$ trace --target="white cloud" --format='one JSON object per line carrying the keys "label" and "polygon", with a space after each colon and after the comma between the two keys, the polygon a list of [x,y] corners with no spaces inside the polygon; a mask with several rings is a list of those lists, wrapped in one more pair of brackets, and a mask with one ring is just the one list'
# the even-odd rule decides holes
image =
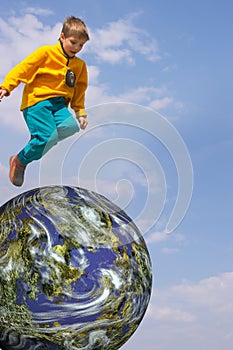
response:
{"label": "white cloud", "polygon": [[134,89],[122,95],[120,95],[120,98],[126,102],[129,101],[140,103],[147,101],[148,102],[159,97],[164,95],[167,92],[165,87],[157,88],[159,87],[153,87],[143,86]]}
{"label": "white cloud", "polygon": [[165,254],[174,254],[179,252],[179,249],[177,248],[172,248],[164,247],[166,248],[162,248],[161,252]]}
{"label": "white cloud", "polygon": [[146,240],[148,244],[160,242],[165,241],[170,238],[168,237],[171,237],[164,232],[153,232],[155,233],[150,234],[147,239],[148,240]]}
{"label": "white cloud", "polygon": [[232,349],[232,341],[233,337],[232,326],[233,298],[233,272],[227,272],[219,275],[203,279],[195,283],[186,281],[178,285],[168,287],[160,290],[156,285],[159,284],[155,279],[155,286],[145,318],[142,325],[132,340],[132,344],[138,345],[143,338],[143,346],[150,350],[154,349],[156,343],[162,350],[169,350],[173,345],[178,349],[184,350],[188,348],[190,350],[203,349],[220,350],[228,350]]}
{"label": "white cloud", "polygon": [[208,308],[213,312],[233,312],[233,294],[228,292],[233,290],[233,272],[228,272],[220,275],[221,276],[216,276],[205,279],[196,284],[191,283],[187,281],[177,286],[171,287],[171,293],[177,296],[182,299],[187,301],[192,304]]}
{"label": "white cloud", "polygon": [[160,320],[172,322],[172,321],[177,322],[191,322],[196,320],[196,316],[194,314],[184,311],[181,310],[177,308],[165,307],[156,307],[152,304],[151,304],[148,309],[148,317],[156,320]]}
{"label": "white cloud", "polygon": [[30,53],[41,45],[52,44],[56,41],[60,33],[62,24],[60,23],[55,24],[53,27],[46,25],[38,19],[36,15],[34,15],[27,13],[22,16],[13,16],[6,19],[0,18],[0,33],[1,37],[0,44],[1,51],[5,54],[0,56],[0,75],[5,75],[8,70],[14,65],[24,58]]}
{"label": "white cloud", "polygon": [[135,26],[133,21],[137,14],[134,14],[127,18],[105,24],[102,28],[96,30],[91,33],[92,44],[89,48],[90,52],[94,53],[98,59],[112,64],[126,62],[133,65],[135,61],[134,54],[137,53],[143,55],[146,59],[154,62],[160,59],[158,45],[156,39],[151,37],[146,31]]}
{"label": "white cloud", "polygon": [[203,322],[203,317],[209,318],[210,313],[213,319],[221,319],[227,322],[233,311],[233,297],[232,293],[233,287],[233,271],[220,274],[219,276],[210,277],[202,280],[196,283],[186,281],[178,285],[171,286],[166,290],[154,292],[151,302],[149,317],[156,318],[165,318],[168,314],[171,320],[177,320],[179,314],[181,321],[186,321],[185,316],[182,320],[183,315],[192,315],[192,317],[188,317],[187,321],[194,321]]}
{"label": "white cloud", "polygon": [[53,11],[52,10],[38,7],[27,7],[23,9],[22,12],[28,14],[36,14],[37,16],[39,15],[44,16],[48,16],[53,14]]}
{"label": "white cloud", "polygon": [[104,50],[98,52],[98,55],[101,60],[101,61],[105,61],[109,63],[114,64],[121,62],[127,61],[129,63],[134,63],[134,60],[131,54],[130,50],[124,49],[119,50],[117,49],[110,48],[106,49],[102,49]]}
{"label": "white cloud", "polygon": [[[185,241],[185,236],[181,234],[177,233],[171,235],[163,231],[160,232],[158,231],[154,232],[152,232],[152,233],[148,235],[147,242],[149,244],[158,243],[166,241],[172,241],[179,245]],[[168,248],[169,247],[162,248],[162,252],[167,253],[173,253],[177,251],[178,251],[177,245],[176,247],[172,247]],[[163,220],[160,220],[160,225],[161,223],[163,227],[164,225],[164,224]]]}
{"label": "white cloud", "polygon": [[98,78],[99,80],[100,73],[101,73],[99,68],[96,66],[90,66],[89,64],[88,69],[88,75],[89,85],[94,85],[99,83]]}
{"label": "white cloud", "polygon": [[[123,94],[113,95],[110,92],[110,87],[105,84],[98,84],[94,85],[89,85],[87,96],[88,105],[92,106],[103,103],[112,102],[119,102],[134,103],[139,104],[146,105],[154,110],[159,110],[164,109],[170,105],[174,102],[173,98],[168,96],[160,97],[169,92],[167,92],[165,87],[155,87],[143,86],[132,89]],[[90,73],[91,76],[91,70]]]}
{"label": "white cloud", "polygon": [[173,98],[169,97],[162,97],[164,98],[154,100],[150,102],[149,106],[155,110],[159,110],[164,109],[173,102]]}
{"label": "white cloud", "polygon": [[170,66],[165,66],[162,71],[167,73],[172,72],[177,70],[177,65],[168,65]]}

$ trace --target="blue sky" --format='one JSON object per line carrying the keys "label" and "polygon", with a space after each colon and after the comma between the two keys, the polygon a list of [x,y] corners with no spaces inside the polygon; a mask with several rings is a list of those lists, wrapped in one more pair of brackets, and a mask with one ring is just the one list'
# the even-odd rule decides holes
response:
{"label": "blue sky", "polygon": [[[232,86],[233,77],[232,60],[232,22],[233,4],[231,0],[213,1],[167,0],[123,1],[91,0],[62,2],[37,0],[29,1],[2,0],[1,4],[0,23],[0,81],[11,67],[40,45],[56,43],[64,18],[69,15],[79,16],[86,22],[91,34],[91,39],[81,54],[88,67],[90,84],[87,92],[86,103],[89,115],[89,126],[87,130],[56,147],[40,162],[31,164],[27,171],[25,185],[19,189],[12,186],[8,179],[8,158],[24,145],[29,136],[19,109],[22,87],[15,90],[9,98],[2,101],[0,108],[1,142],[0,157],[0,203],[2,204],[19,193],[44,184],[61,183],[76,185],[96,190],[121,206],[135,221],[143,233],[152,259],[154,280],[152,297],[146,315],[134,336],[123,346],[124,350],[154,349],[165,350],[207,350],[231,350],[233,340],[232,314],[233,310],[233,266],[232,179],[233,175],[232,158],[233,145],[232,134],[233,125]],[[173,231],[168,235],[165,231],[174,211]]]}

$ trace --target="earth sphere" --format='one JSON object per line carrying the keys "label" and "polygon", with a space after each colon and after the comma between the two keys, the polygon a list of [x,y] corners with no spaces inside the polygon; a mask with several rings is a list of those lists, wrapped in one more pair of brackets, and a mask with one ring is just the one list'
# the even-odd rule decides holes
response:
{"label": "earth sphere", "polygon": [[10,200],[0,208],[0,349],[5,350],[17,349],[34,350],[88,350],[119,349],[132,335],[139,325],[145,313],[150,299],[152,282],[151,260],[144,240],[139,230],[125,212],[104,197],[96,193],[82,188],[69,186],[48,186],[30,190]]}

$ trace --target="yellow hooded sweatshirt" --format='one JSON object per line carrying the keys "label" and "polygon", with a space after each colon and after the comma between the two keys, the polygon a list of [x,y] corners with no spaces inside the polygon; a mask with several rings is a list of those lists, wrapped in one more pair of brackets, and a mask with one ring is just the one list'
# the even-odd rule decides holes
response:
{"label": "yellow hooded sweatshirt", "polygon": [[[49,45],[40,47],[12,69],[6,76],[3,83],[0,87],[8,91],[8,94],[22,82],[25,84],[22,98],[21,109],[22,110],[44,100],[54,97],[64,97],[68,107],[69,103],[71,107],[75,112],[77,116],[86,116],[87,114],[84,107],[85,97],[85,93],[87,86],[87,70],[85,62],[76,56],[72,57],[68,57],[64,51],[61,43],[59,40],[56,45]],[[66,75],[68,70],[70,70],[75,74],[76,78],[74,87],[69,87],[66,83]]]}

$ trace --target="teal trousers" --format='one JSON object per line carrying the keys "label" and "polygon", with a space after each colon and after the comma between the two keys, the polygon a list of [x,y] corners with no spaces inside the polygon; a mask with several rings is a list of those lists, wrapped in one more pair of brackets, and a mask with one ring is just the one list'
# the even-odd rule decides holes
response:
{"label": "teal trousers", "polygon": [[28,108],[24,109],[23,113],[25,121],[31,134],[31,138],[27,145],[18,153],[18,158],[23,164],[27,164],[42,157],[49,150],[60,141],[70,136],[79,131],[79,124],[69,111],[65,104],[65,101],[63,97],[54,97],[40,102]]}

